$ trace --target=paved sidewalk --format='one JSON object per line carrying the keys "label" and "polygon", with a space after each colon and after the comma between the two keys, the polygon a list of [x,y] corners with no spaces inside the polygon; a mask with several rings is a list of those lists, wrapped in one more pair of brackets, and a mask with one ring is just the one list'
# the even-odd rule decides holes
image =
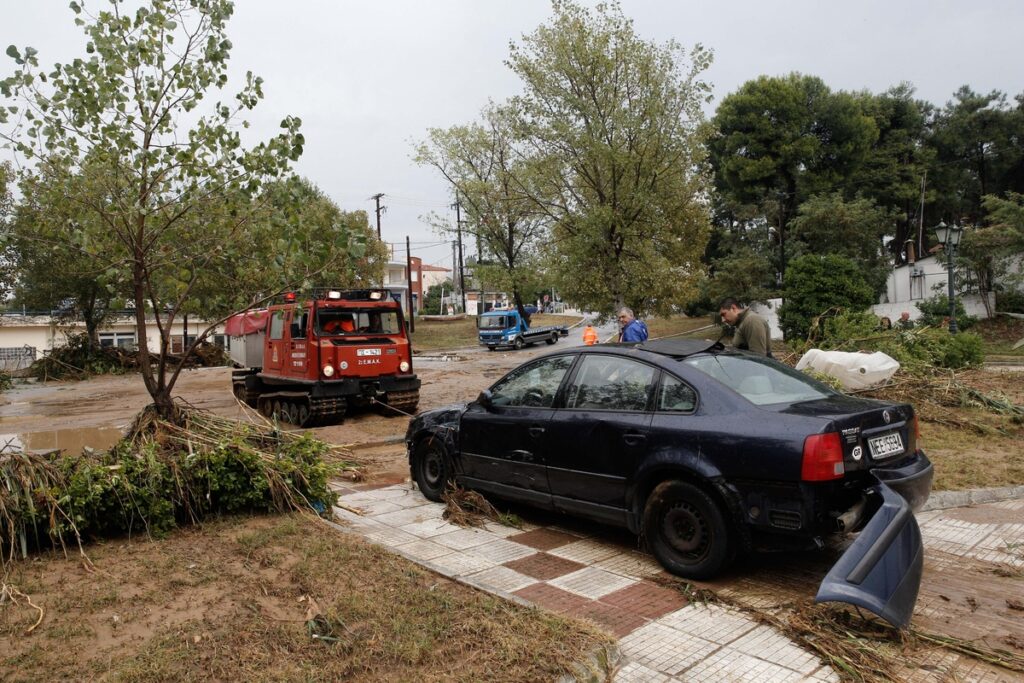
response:
{"label": "paved sidewalk", "polygon": [[[692,604],[679,592],[658,580],[669,578],[652,557],[631,547],[626,535],[602,527],[600,539],[576,528],[526,523],[519,529],[488,523],[484,529],[462,528],[442,520],[443,505],[428,502],[410,483],[374,488],[337,486],[343,505],[362,511],[362,516],[337,507],[336,512],[359,534],[441,574],[511,600],[594,621],[618,637],[622,661],[615,681],[839,681],[839,676],[815,656],[766,625],[757,623],[742,612],[719,604]],[[1005,604],[1005,592],[1018,584],[979,583],[978,573],[965,570],[965,563],[978,562],[1024,570],[1024,500],[1007,500],[979,506],[928,511],[918,515],[927,553],[926,574],[915,612],[915,623],[928,628],[954,620],[956,634],[969,640],[992,641],[1009,636],[1024,639],[1024,623]],[[792,566],[757,571],[715,590],[722,595],[772,612],[796,597],[813,594],[821,567],[807,567],[809,557],[794,558]],[[924,668],[911,665],[905,673],[908,682],[954,680],[987,682],[1018,680],[1014,674],[948,653]]]}
{"label": "paved sidewalk", "polygon": [[370,490],[339,488],[343,505],[362,510],[363,516],[336,508],[339,517],[349,522],[357,533],[443,575],[524,604],[534,604],[562,614],[592,619],[617,636],[623,661],[615,680],[624,682],[717,681],[839,681],[839,677],[812,654],[736,610],[718,605],[689,604],[680,592],[652,580],[666,575],[651,556],[565,528],[524,524],[522,530],[489,523],[484,529],[462,528],[442,520],[443,505],[428,502],[409,483]]}

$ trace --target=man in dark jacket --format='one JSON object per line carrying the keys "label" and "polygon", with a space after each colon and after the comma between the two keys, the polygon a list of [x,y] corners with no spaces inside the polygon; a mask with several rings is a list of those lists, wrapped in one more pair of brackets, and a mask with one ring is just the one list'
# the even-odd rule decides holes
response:
{"label": "man in dark jacket", "polygon": [[732,344],[736,348],[750,351],[771,357],[770,342],[770,333],[768,323],[764,318],[747,308],[743,308],[735,298],[725,298],[720,305],[720,315],[723,321],[730,325],[735,327]]}

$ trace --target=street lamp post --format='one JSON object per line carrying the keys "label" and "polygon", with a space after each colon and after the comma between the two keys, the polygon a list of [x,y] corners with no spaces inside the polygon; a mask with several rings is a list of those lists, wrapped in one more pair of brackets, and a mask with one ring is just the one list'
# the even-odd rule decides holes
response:
{"label": "street lamp post", "polygon": [[962,235],[963,229],[955,224],[948,227],[943,221],[935,227],[936,238],[946,252],[948,277],[949,323],[949,330],[951,334],[957,334],[957,329],[954,287],[954,271],[953,256]]}

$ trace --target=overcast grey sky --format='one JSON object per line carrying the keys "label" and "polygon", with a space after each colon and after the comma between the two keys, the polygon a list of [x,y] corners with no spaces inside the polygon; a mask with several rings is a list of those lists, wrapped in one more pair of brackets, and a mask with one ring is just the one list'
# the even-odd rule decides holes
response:
{"label": "overcast grey sky", "polygon": [[[247,69],[264,78],[266,97],[250,117],[261,140],[275,133],[280,120],[289,114],[301,117],[307,144],[296,170],[316,183],[344,209],[373,211],[372,194],[384,192],[383,239],[404,244],[406,234],[414,241],[413,253],[429,263],[450,267],[451,251],[433,231],[419,219],[430,211],[447,212],[452,196],[434,171],[416,166],[410,159],[413,142],[423,140],[429,127],[445,127],[473,120],[489,99],[501,100],[517,92],[520,85],[503,63],[510,42],[531,31],[551,14],[547,0],[238,0],[228,31],[233,44],[229,90],[237,90]],[[998,89],[1012,96],[1024,92],[1024,3],[1019,0],[858,0],[854,2],[734,0],[621,0],[639,35],[660,42],[673,38],[688,48],[699,42],[715,51],[715,61],[705,78],[715,86],[710,115],[720,99],[751,78],[797,71],[821,77],[832,89],[882,91],[905,80],[915,85],[920,98],[942,105],[964,83],[981,92]],[[11,44],[35,47],[44,68],[84,54],[84,38],[64,0],[0,0],[0,50]],[[0,75],[9,73],[14,64],[0,56]],[[107,3],[87,0],[89,10]]]}

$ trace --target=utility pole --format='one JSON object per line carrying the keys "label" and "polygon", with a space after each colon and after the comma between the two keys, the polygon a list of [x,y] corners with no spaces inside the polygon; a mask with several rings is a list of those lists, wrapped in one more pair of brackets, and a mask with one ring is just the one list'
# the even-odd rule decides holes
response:
{"label": "utility pole", "polygon": [[385,193],[378,193],[368,198],[371,200],[375,200],[376,204],[376,210],[375,208],[378,240],[381,240],[381,214],[388,208],[385,206],[381,206],[381,200]]}
{"label": "utility pole", "polygon": [[411,265],[412,267],[411,256],[410,239],[408,234],[406,238],[407,258],[407,286],[408,304],[409,318],[408,316],[410,334],[415,331],[414,314],[412,298],[413,293],[412,290]]}
{"label": "utility pole", "polygon": [[463,251],[462,242],[460,203],[458,197],[458,193],[456,193],[456,199],[454,206],[456,213],[458,248],[458,271],[459,289],[461,297],[462,312],[466,312],[466,300],[464,282]]}

